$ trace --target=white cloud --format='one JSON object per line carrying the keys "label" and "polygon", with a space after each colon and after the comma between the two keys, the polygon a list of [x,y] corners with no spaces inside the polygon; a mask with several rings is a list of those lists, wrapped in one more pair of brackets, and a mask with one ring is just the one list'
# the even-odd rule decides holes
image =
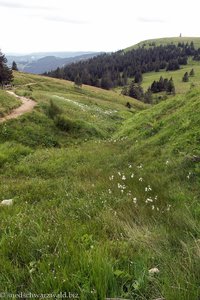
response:
{"label": "white cloud", "polygon": [[1,31],[0,47],[3,52],[63,51],[69,50],[113,51],[121,49],[146,39],[169,36],[177,36],[181,33],[185,36],[199,36],[198,11],[198,4],[197,0],[190,0],[190,3],[180,1],[168,0],[166,6],[159,0],[141,0],[139,1],[127,0],[122,1],[118,0],[36,0],[0,0],[0,8],[1,14],[0,23],[0,27],[7,29]]}
{"label": "white cloud", "polygon": [[27,3],[23,3],[18,1],[2,1],[0,0],[0,7],[10,8],[17,9],[15,8],[20,9],[45,9],[45,10],[50,8],[47,6],[41,6],[30,4],[32,5],[27,5]]}

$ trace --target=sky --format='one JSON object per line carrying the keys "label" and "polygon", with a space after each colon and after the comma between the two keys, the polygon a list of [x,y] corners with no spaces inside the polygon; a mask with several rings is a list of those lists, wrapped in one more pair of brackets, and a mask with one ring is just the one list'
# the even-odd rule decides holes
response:
{"label": "sky", "polygon": [[0,0],[0,26],[1,30],[0,41],[0,48],[3,53],[23,53],[42,52],[65,51],[116,51],[133,45],[143,40],[154,38],[179,36],[180,32],[184,36],[200,36],[199,11],[200,5],[198,0],[183,1],[177,0],[100,0]]}

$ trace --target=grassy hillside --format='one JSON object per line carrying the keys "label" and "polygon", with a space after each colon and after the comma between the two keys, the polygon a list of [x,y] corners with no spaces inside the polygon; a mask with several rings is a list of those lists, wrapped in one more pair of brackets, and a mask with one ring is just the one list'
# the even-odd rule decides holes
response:
{"label": "grassy hillside", "polygon": [[[177,95],[178,94],[184,94],[190,90],[191,86],[194,86],[199,87],[200,85],[200,80],[199,82],[200,74],[200,63],[194,61],[190,58],[189,60],[188,58],[188,64],[185,66],[181,66],[180,70],[172,71],[168,71],[162,70],[158,72],[151,72],[143,74],[143,80],[142,85],[145,91],[146,90],[150,87],[154,80],[159,81],[160,75],[161,77],[170,79],[172,76],[175,86]],[[183,76],[187,71],[189,75],[192,68],[193,68],[195,72],[195,76],[190,77],[188,82],[183,82],[182,80]]]}
{"label": "grassy hillside", "polygon": [[196,49],[200,48],[200,37],[170,37],[166,38],[163,38],[151,39],[143,41],[135,45],[129,47],[125,49],[125,51],[129,51],[133,49],[137,49],[139,47],[143,47],[148,48],[154,46],[158,46],[162,45],[164,46],[170,44],[178,45],[179,41],[181,43],[189,43],[194,42],[194,45]]}
{"label": "grassy hillside", "polygon": [[[177,96],[152,107],[146,106],[135,100],[116,93],[87,86],[78,89],[70,82],[15,72],[15,84],[17,93],[34,99],[39,103],[34,111],[19,118],[0,125],[0,189],[1,199],[14,199],[14,205],[10,207],[0,206],[0,290],[5,292],[60,293],[69,292],[84,300],[104,299],[108,297],[118,297],[141,300],[163,297],[168,300],[197,300],[199,296],[200,268],[199,219],[200,215],[199,198],[199,173],[200,105],[199,101],[200,89],[197,84],[187,93]],[[134,107],[129,111],[125,105],[128,100]]]}

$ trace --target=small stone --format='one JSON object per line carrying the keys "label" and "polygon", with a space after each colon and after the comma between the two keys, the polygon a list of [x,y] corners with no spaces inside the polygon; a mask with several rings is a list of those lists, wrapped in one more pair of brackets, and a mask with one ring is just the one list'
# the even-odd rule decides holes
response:
{"label": "small stone", "polygon": [[158,268],[154,267],[155,268],[152,268],[148,271],[150,275],[151,274],[155,274],[160,272]]}
{"label": "small stone", "polygon": [[13,199],[6,199],[2,201],[1,201],[0,205],[3,206],[9,206],[13,205]]}

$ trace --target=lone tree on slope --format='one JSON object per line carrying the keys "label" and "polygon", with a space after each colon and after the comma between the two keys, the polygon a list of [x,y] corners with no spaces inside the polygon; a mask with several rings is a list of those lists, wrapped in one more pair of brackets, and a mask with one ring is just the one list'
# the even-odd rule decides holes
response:
{"label": "lone tree on slope", "polygon": [[3,55],[1,51],[0,52],[0,84],[2,87],[3,88],[5,84],[9,84],[13,79],[13,77],[12,70],[8,67],[6,63],[7,63],[7,60],[4,54]]}
{"label": "lone tree on slope", "polygon": [[18,71],[17,63],[14,61],[13,60],[12,66],[12,70],[17,71]]}
{"label": "lone tree on slope", "polygon": [[189,80],[188,72],[186,72],[183,77],[182,80],[184,82],[188,82]]}

